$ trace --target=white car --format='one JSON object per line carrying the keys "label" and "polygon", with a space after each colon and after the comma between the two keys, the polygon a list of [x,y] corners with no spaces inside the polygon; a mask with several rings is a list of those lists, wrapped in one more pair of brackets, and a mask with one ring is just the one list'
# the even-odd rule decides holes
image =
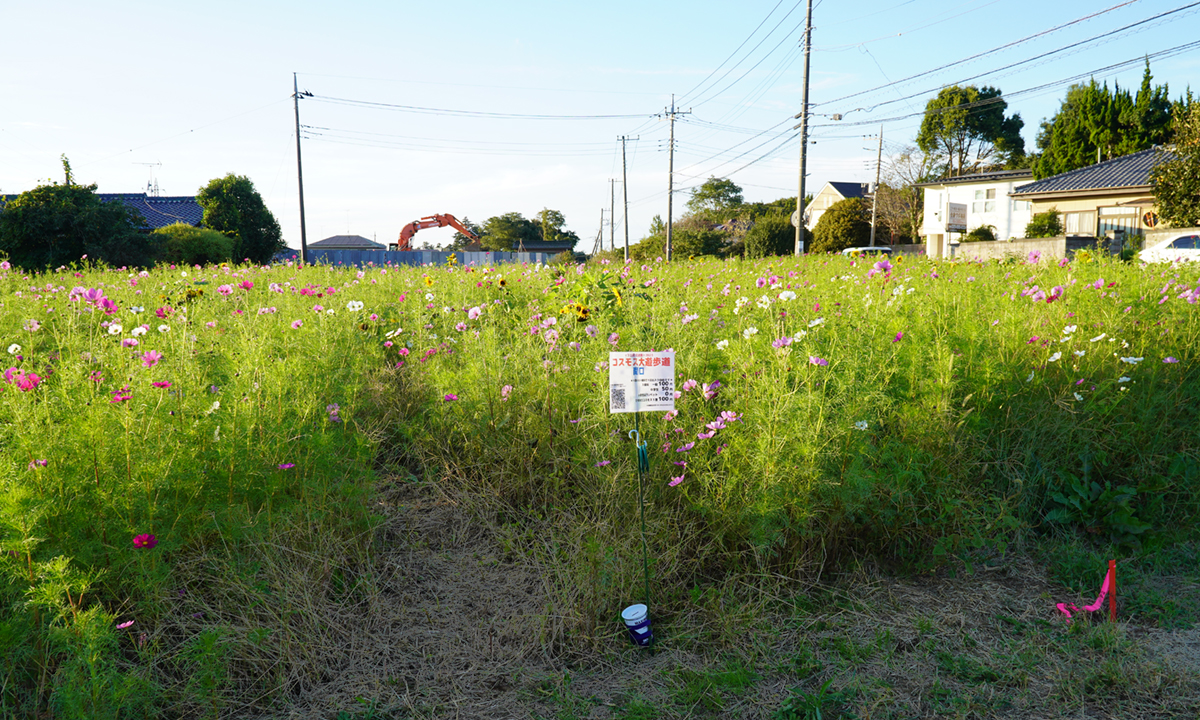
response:
{"label": "white car", "polygon": [[1140,259],[1145,262],[1200,261],[1200,235],[1191,234],[1178,236],[1162,241],[1153,246],[1143,250],[1140,254]]}

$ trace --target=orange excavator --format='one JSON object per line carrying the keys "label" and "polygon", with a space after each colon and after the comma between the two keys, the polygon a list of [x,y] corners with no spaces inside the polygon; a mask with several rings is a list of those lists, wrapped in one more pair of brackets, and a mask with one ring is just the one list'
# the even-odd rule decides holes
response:
{"label": "orange excavator", "polygon": [[405,225],[401,231],[394,249],[402,251],[412,251],[411,238],[418,230],[438,227],[453,227],[474,242],[480,241],[478,235],[471,231],[452,215],[448,214],[438,214],[422,218]]}

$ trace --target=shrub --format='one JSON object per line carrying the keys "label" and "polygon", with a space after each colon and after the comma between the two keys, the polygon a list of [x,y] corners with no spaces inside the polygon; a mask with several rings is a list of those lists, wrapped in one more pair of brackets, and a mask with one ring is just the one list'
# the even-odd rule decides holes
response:
{"label": "shrub", "polygon": [[866,204],[857,198],[848,198],[832,205],[821,217],[813,231],[813,240],[810,251],[816,253],[839,252],[846,248],[866,245],[869,241],[871,228]]}
{"label": "shrub", "polygon": [[1025,228],[1025,238],[1037,238],[1054,237],[1063,234],[1063,229],[1059,213],[1055,207],[1044,212],[1035,214]]}
{"label": "shrub", "polygon": [[964,236],[961,242],[989,242],[996,241],[995,228],[989,225],[982,225]]}
{"label": "shrub", "polygon": [[204,228],[198,228],[179,222],[156,230],[151,233],[155,240],[155,253],[158,260],[178,264],[194,265],[215,264],[232,260],[232,256],[234,243],[233,239],[218,231]]}
{"label": "shrub", "polygon": [[3,206],[0,212],[0,253],[4,253],[13,264],[28,270],[51,268],[79,261],[83,256],[116,266],[143,266],[152,263],[150,246],[146,236],[136,229],[143,221],[137,212],[128,208],[118,201],[102,202],[94,185],[52,185],[41,186],[21,194]]}
{"label": "shrub", "polygon": [[[778,213],[759,216],[752,228],[747,232],[744,240],[745,256],[752,258],[793,254],[795,246],[795,229],[791,224],[789,216]],[[805,246],[811,244],[811,233],[804,229]]]}

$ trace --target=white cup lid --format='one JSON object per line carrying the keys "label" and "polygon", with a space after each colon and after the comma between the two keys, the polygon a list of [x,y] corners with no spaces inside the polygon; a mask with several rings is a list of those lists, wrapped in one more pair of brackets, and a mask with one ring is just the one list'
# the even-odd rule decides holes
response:
{"label": "white cup lid", "polygon": [[626,622],[635,624],[645,619],[648,613],[648,607],[644,604],[636,604],[625,608],[622,612],[622,619]]}

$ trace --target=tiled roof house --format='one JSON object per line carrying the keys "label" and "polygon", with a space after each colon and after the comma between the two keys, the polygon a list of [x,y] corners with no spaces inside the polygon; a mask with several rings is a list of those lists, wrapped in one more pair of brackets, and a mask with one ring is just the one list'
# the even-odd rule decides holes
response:
{"label": "tiled roof house", "polygon": [[1151,170],[1160,163],[1173,158],[1169,151],[1156,147],[1043,179],[1017,187],[1010,193],[1013,199],[1031,202],[1034,215],[1055,208],[1061,215],[1065,234],[1104,237],[1114,230],[1139,235],[1159,224],[1154,209],[1155,202],[1150,177]]}
{"label": "tiled roof house", "polygon": [[143,229],[152,230],[179,222],[194,226],[200,226],[203,216],[203,209],[192,196],[154,196],[143,193],[97,193],[102,202],[120,201],[128,207],[138,212],[145,221]]}
{"label": "tiled roof house", "polygon": [[335,235],[307,245],[309,249],[320,250],[387,250],[385,245],[358,235]]}

